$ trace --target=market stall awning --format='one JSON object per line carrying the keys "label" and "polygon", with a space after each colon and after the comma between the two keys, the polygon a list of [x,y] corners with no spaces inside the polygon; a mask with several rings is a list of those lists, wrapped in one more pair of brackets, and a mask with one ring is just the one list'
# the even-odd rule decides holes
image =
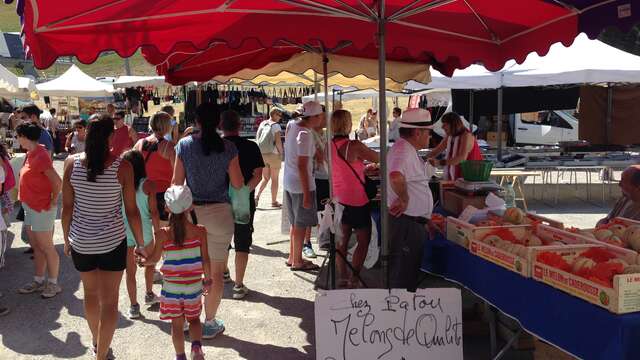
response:
{"label": "market stall awning", "polygon": [[[21,16],[27,50],[38,68],[48,68],[58,57],[74,55],[83,63],[92,63],[102,51],[111,50],[124,57],[132,55],[139,47],[147,47],[162,54],[172,53],[180,42],[197,49],[206,49],[216,42],[222,42],[233,48],[240,48],[249,38],[266,47],[276,46],[284,39],[293,44],[312,44],[332,49],[348,40],[352,45],[341,50],[339,54],[377,59],[379,55],[376,34],[378,30],[378,1],[368,0],[258,0],[216,0],[206,1],[162,0],[151,3],[146,0],[115,1],[109,0],[90,0],[62,5],[56,0],[22,1],[18,2],[18,11]],[[552,43],[560,41],[568,45],[578,33],[585,32],[593,39],[604,27],[616,25],[626,30],[640,19],[640,11],[632,11],[633,0],[567,0],[559,1],[537,0],[477,0],[473,1],[439,0],[386,0],[384,4],[386,57],[390,60],[432,63],[445,74],[451,74],[455,68],[464,68],[480,60],[489,70],[500,70],[509,58],[521,62],[531,50],[544,54]]]}
{"label": "market stall awning", "polygon": [[575,40],[571,46],[567,47],[560,43],[553,44],[546,56],[541,56],[536,53],[530,53],[521,65],[512,60],[507,63],[500,72],[492,72],[479,65],[474,65],[462,70],[455,70],[453,77],[448,77],[432,69],[432,82],[423,84],[413,81],[407,84],[406,90],[414,91],[431,88],[466,89],[493,89],[501,87],[522,87],[579,84],[590,83],[640,83],[640,57],[623,51],[596,40],[590,40],[585,34],[581,34]]}
{"label": "market stall awning", "polygon": [[[295,81],[296,76],[301,83],[311,85],[314,81],[313,73],[322,74],[323,70],[323,56],[309,52],[303,52],[294,55],[288,60],[281,62],[272,62],[261,68],[255,69],[245,69],[231,75],[214,77],[214,81],[225,82],[232,80],[248,80],[254,83],[277,83],[285,80],[289,82]],[[329,86],[352,87],[358,89],[378,89],[378,61],[370,59],[363,59],[329,54],[327,66]],[[428,65],[388,61],[386,65],[387,89],[394,91],[401,91],[405,83],[411,80],[422,82],[429,82],[430,76]],[[204,67],[200,71],[212,73],[217,71],[212,67]]]}
{"label": "market stall awning", "polygon": [[106,97],[111,96],[114,91],[113,86],[99,81],[81,71],[77,66],[73,65],[63,74],[54,80],[36,85],[37,90],[40,96],[59,96],[82,97]]}
{"label": "market stall awning", "polygon": [[31,99],[31,93],[36,90],[34,82],[31,78],[17,76],[1,65],[0,66],[0,97],[4,97],[12,99],[16,99],[27,100]]}
{"label": "market stall awning", "polygon": [[167,85],[164,76],[119,76],[113,84],[114,88],[122,88],[143,86],[160,86]]}

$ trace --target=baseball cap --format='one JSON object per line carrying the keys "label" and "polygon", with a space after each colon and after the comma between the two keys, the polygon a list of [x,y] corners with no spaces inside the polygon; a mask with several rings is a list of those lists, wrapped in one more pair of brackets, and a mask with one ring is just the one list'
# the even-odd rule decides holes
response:
{"label": "baseball cap", "polygon": [[413,109],[407,110],[401,114],[399,128],[416,128],[429,129],[434,128],[431,119],[431,115],[429,111],[421,108]]}
{"label": "baseball cap", "polygon": [[171,213],[176,214],[180,214],[188,210],[192,206],[193,200],[191,191],[188,186],[173,185],[167,189],[164,195],[165,202],[167,207]]}
{"label": "baseball cap", "polygon": [[309,117],[321,114],[323,113],[322,105],[319,103],[315,101],[308,101],[303,104],[302,112],[302,116],[305,117]]}

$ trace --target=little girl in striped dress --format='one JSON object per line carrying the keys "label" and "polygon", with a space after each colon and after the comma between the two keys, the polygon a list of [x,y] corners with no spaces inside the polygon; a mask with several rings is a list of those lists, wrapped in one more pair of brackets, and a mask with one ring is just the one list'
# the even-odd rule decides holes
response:
{"label": "little girl in striped dress", "polygon": [[156,233],[156,240],[153,254],[147,259],[142,259],[144,266],[154,266],[164,254],[164,261],[161,270],[163,278],[160,306],[160,320],[172,320],[172,338],[176,354],[176,360],[187,360],[184,347],[184,336],[183,327],[185,319],[188,320],[190,337],[192,341],[191,352],[191,360],[198,360],[205,359],[201,344],[202,334],[202,325],[200,321],[200,316],[202,308],[202,295],[207,295],[212,282],[209,274],[210,262],[207,247],[207,232],[203,226],[194,225],[187,220],[187,215],[192,207],[192,195],[190,189],[186,186],[173,186],[166,190],[165,197],[166,206],[170,213],[169,220],[169,227],[163,228]]}

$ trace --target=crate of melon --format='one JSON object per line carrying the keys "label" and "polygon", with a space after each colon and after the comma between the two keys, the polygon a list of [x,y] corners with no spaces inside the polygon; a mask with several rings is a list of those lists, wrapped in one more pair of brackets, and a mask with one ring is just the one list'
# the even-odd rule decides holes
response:
{"label": "crate of melon", "polygon": [[597,244],[601,244],[615,250],[619,248],[626,249],[637,254],[640,253],[640,222],[625,218],[614,218],[606,224],[602,224],[593,229],[584,229],[582,230],[574,228],[568,229],[568,231],[587,237],[589,241]]}
{"label": "crate of melon", "polygon": [[638,255],[621,248],[609,247],[592,243],[590,244],[542,249],[533,252],[532,278],[545,283],[617,314],[640,311],[640,265],[636,264]]}
{"label": "crate of melon", "polygon": [[531,277],[531,265],[535,251],[547,248],[556,248],[570,245],[583,244],[587,241],[582,237],[547,225],[539,224],[488,229],[484,231],[476,231],[470,242],[469,248],[470,252],[489,261],[527,277]]}
{"label": "crate of melon", "polygon": [[560,229],[564,228],[563,223],[534,214],[524,212],[516,208],[510,208],[502,212],[489,211],[477,221],[473,220],[467,221],[461,218],[448,217],[446,223],[446,235],[447,239],[460,245],[468,248],[471,239],[479,237],[477,233],[481,235],[499,228],[515,228],[529,225],[536,226],[541,224]]}

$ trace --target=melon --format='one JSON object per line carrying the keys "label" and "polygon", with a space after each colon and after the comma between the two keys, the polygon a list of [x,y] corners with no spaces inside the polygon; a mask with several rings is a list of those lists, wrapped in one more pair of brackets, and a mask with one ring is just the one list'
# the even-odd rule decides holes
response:
{"label": "melon", "polygon": [[520,244],[514,244],[513,253],[514,253],[519,256],[525,258],[527,257],[527,251],[526,247]]}
{"label": "melon", "polygon": [[583,257],[577,257],[574,261],[572,265],[572,271],[575,273],[579,272],[580,270],[593,268],[596,264],[592,259]]}
{"label": "melon", "polygon": [[629,247],[637,251],[640,251],[640,225],[634,225],[629,227],[628,227],[624,234],[622,241]]}
{"label": "melon", "polygon": [[630,265],[624,260],[619,258],[616,258],[609,260],[608,263],[617,263],[621,264],[624,268],[626,268]]}
{"label": "melon", "polygon": [[620,224],[615,224],[611,226],[610,225],[609,230],[614,234],[612,235],[616,236],[621,239],[624,237],[624,234],[627,229],[628,228],[624,225]]}
{"label": "melon", "polygon": [[504,212],[503,219],[508,222],[512,224],[518,225],[522,224],[525,218],[525,217],[524,213],[519,209],[514,207],[513,208],[509,208]]}
{"label": "melon", "polygon": [[609,238],[604,240],[605,243],[616,246],[621,247],[626,247],[622,240],[617,236],[615,235],[613,235]]}
{"label": "melon", "polygon": [[495,235],[489,235],[482,240],[483,242],[494,247],[503,242],[503,240],[499,237]]}
{"label": "melon", "polygon": [[526,241],[525,239],[525,244],[527,247],[538,246],[542,246],[543,244],[540,238],[535,235],[530,235],[528,239]]}
{"label": "melon", "polygon": [[596,230],[594,234],[597,240],[602,241],[603,241],[609,238],[613,235],[613,232],[607,229],[598,229],[600,230]]}

